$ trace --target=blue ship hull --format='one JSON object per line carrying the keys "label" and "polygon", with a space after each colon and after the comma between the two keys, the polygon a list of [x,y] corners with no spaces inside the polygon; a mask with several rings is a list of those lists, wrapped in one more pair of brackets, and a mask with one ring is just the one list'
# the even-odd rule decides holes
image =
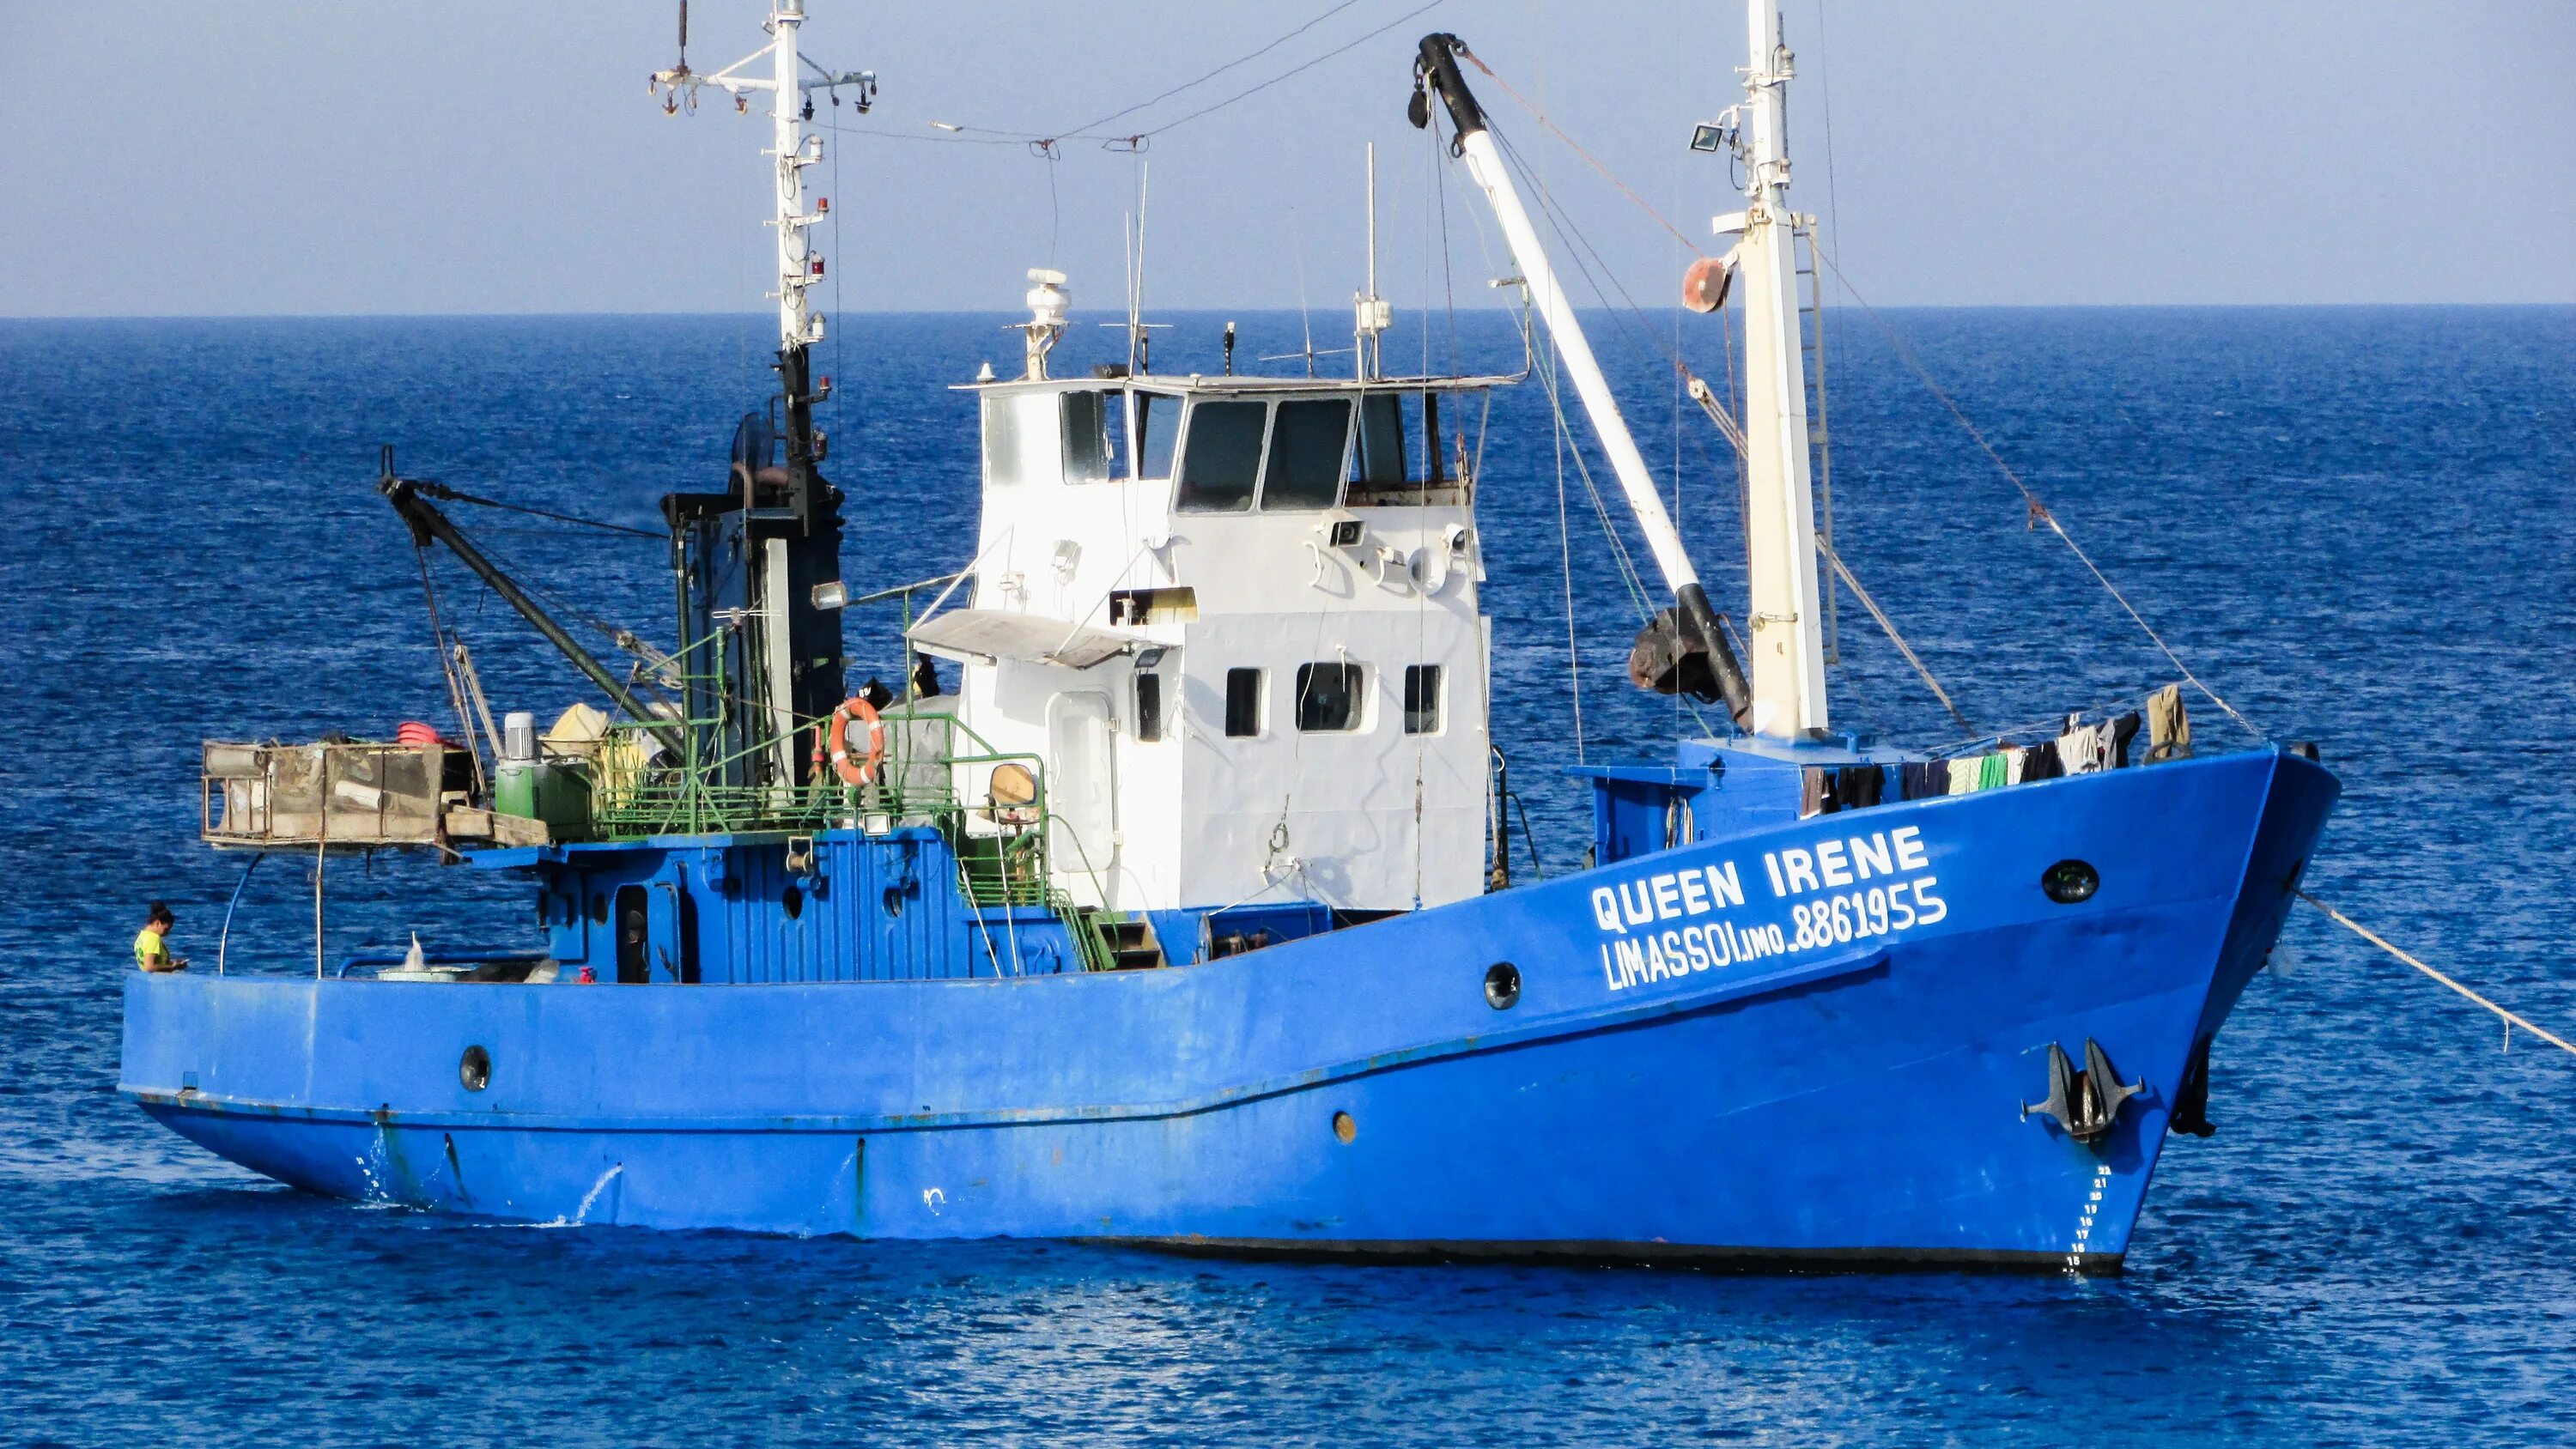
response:
{"label": "blue ship hull", "polygon": [[[2339,787],[2314,763],[2269,749],[1846,812],[1632,856],[1592,871],[1194,965],[1012,977],[704,986],[459,985],[139,974],[128,984],[122,1088],[175,1132],[262,1173],[314,1192],[519,1220],[901,1238],[1004,1236],[1127,1241],[1206,1251],[1368,1256],[1531,1256],[1776,1265],[1985,1264],[2115,1272],[2194,1065],[2269,952]],[[2081,1065],[2090,1039],[2139,1091],[2091,1143],[2023,1107],[2046,1097],[2052,1043]],[[2069,904],[2042,891],[2042,874],[2067,859],[2095,867],[2099,891]],[[489,1086],[469,1091],[458,1066],[469,1045],[488,1055]],[[1505,961],[1519,974],[1518,998],[1498,1007],[1486,980]]]}

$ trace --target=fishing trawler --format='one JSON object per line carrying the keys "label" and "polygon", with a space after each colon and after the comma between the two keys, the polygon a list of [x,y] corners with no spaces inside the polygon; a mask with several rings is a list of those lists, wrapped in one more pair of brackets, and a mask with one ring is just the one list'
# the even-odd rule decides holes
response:
{"label": "fishing trawler", "polygon": [[778,393],[739,426],[727,466],[661,503],[681,603],[670,649],[633,640],[622,672],[592,655],[438,506],[474,496],[381,468],[380,488],[420,546],[446,548],[564,652],[612,709],[493,718],[464,658],[449,654],[460,744],[424,728],[389,743],[208,743],[204,838],[219,848],[312,855],[412,845],[526,881],[542,925],[527,939],[327,963],[317,933],[313,974],[137,974],[126,987],[122,1091],[191,1142],[300,1189],[502,1219],[892,1238],[1033,1237],[1255,1254],[1823,1266],[1958,1264],[2116,1272],[2168,1134],[2204,1130],[2211,1041],[2266,958],[2339,787],[2313,759],[2283,746],[2192,754],[2175,709],[2070,722],[2041,741],[1909,752],[1831,723],[1798,254],[1815,228],[1789,205],[1783,106],[1792,66],[1770,0],[1750,0],[1745,99],[1702,135],[1744,162],[1744,198],[1687,284],[1695,308],[1740,308],[1750,367],[1743,397],[1714,405],[1745,469],[1749,593],[1740,637],[1701,588],[1446,34],[1419,44],[1410,120],[1441,129],[1486,202],[1671,595],[1629,660],[1639,685],[1723,707],[1669,759],[1584,767],[1595,809],[1586,870],[1514,884],[1495,787],[1477,494],[1483,462],[1465,432],[1506,376],[1384,377],[1373,346],[1389,315],[1372,288],[1357,308],[1353,377],[1156,374],[1132,328],[1128,363],[1062,378],[1048,364],[1068,320],[1063,276],[1033,272],[1020,375],[962,384],[981,418],[981,520],[973,557],[904,599],[906,664],[944,663],[956,688],[850,695],[840,514],[814,376],[814,93],[875,86],[800,55],[801,0],[775,0],[768,46],[723,72],[661,71],[664,93],[769,97],[777,194]]}

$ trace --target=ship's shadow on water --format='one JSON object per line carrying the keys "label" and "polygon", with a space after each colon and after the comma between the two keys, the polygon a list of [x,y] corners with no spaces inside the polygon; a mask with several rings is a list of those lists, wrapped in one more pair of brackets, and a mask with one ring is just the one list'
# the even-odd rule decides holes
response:
{"label": "ship's shadow on water", "polygon": [[[121,977],[144,900],[176,906],[179,949],[207,969],[240,866],[197,845],[197,740],[376,733],[445,712],[408,542],[371,486],[382,441],[409,475],[644,526],[659,492],[712,485],[732,423],[767,387],[761,318],[0,324],[0,636],[13,642],[0,720],[0,1377],[0,1439],[68,1443],[1034,1443],[2297,1442],[2519,1444],[2559,1438],[2576,1382],[2572,1064],[2527,1042],[2300,912],[2284,935],[2299,968],[2258,977],[2213,1055],[2215,1139],[2169,1146],[2120,1279],[1954,1273],[1796,1276],[1464,1264],[1390,1267],[1190,1259],[1109,1247],[1002,1242],[916,1244],[503,1224],[318,1199],[269,1184],[181,1142],[116,1095]],[[1987,434],[2206,677],[2275,734],[2317,740],[2347,789],[2308,877],[2312,890],[2547,1025],[2576,1024],[2563,943],[2576,938],[2567,628],[2576,615],[2576,310],[1910,312],[1893,319]],[[2017,723],[2140,693],[2171,671],[1854,314],[1832,315],[1837,547],[1975,720]],[[1580,859],[1588,801],[1559,765],[1669,749],[1691,721],[1620,677],[1635,614],[1570,474],[1583,733],[1570,720],[1555,468],[1543,399],[1526,387],[1497,400],[1479,504],[1494,621],[1495,725],[1552,871]],[[975,427],[949,385],[1017,345],[990,316],[847,319],[830,470],[853,498],[845,570],[854,593],[952,570],[971,554]],[[520,938],[533,929],[523,893],[483,873],[387,859],[332,869],[326,954]],[[643,625],[670,611],[658,544],[486,528],[494,552],[606,618]],[[1944,737],[1941,710],[1847,598],[1835,718],[1928,744]],[[444,596],[495,701],[549,713],[578,692],[552,655],[458,576]],[[300,865],[272,860],[242,892],[229,969],[311,974],[313,901]],[[1681,516],[1718,598],[1740,597],[1732,487],[1685,445]],[[1639,435],[1671,466],[1670,374],[1612,359]],[[1155,346],[1166,367],[1215,371],[1222,317],[1180,315]],[[1463,316],[1459,365],[1515,369],[1519,344],[1499,317]],[[1296,314],[1242,317],[1242,354],[1296,351]],[[853,616],[853,653],[893,678],[895,619]],[[1067,372],[1106,356],[1087,324],[1067,346]]]}
{"label": "ship's shadow on water", "polygon": [[184,1282],[185,1302],[131,1300],[88,1321],[91,1429],[164,1423],[153,1389],[113,1366],[159,1341],[184,1342],[196,1371],[230,1379],[225,1430],[246,1437],[528,1433],[551,1442],[683,1442],[744,1433],[769,1442],[842,1442],[854,1425],[907,1426],[889,1437],[1367,1442],[1440,1426],[1441,1441],[1503,1444],[1685,1438],[1841,1439],[1853,1425],[1941,1422],[2044,1435],[2076,1415],[2119,1421],[2135,1432],[2222,1432],[2262,1416],[2324,1367],[2250,1311],[2175,1300],[2157,1283],[1947,1273],[1807,1276],[1492,1265],[1369,1267],[1214,1261],[1111,1248],[1012,1242],[918,1244],[504,1224],[335,1203],[282,1189],[227,1188],[152,1195],[103,1243],[91,1272]]}

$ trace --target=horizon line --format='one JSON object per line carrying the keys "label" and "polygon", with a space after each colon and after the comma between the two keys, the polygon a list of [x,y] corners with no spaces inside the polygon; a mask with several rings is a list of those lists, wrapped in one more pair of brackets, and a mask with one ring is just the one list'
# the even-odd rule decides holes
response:
{"label": "horizon line", "polygon": [[[568,311],[100,313],[0,313],[0,324],[89,322],[462,321],[602,319],[776,319],[773,308],[756,311],[638,310],[598,310]],[[2471,301],[1923,303],[1877,304],[1880,312],[2218,311],[2295,311],[2576,310],[2576,299],[2563,300]],[[845,311],[829,315],[852,318],[1014,318],[1019,311],[981,308],[888,308]],[[1163,309],[1152,315],[1226,317],[1305,314],[1309,309],[1287,306],[1231,308],[1184,306]],[[1124,309],[1074,309],[1073,317],[1118,319],[1127,315]],[[1487,306],[1459,310],[1511,316],[1509,308]],[[1578,307],[1578,314],[1616,312],[1608,307]],[[1677,306],[1642,311],[1686,311]]]}

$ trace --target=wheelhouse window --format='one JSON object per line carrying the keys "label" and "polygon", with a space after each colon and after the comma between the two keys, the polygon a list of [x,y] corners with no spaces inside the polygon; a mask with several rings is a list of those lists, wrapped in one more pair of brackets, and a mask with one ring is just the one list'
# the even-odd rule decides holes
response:
{"label": "wheelhouse window", "polygon": [[1119,411],[1120,394],[1098,391],[1079,391],[1062,394],[1063,479],[1068,483],[1102,482],[1111,478],[1114,458],[1112,416]]}
{"label": "wheelhouse window", "polygon": [[1335,398],[1284,400],[1278,403],[1271,428],[1261,496],[1262,510],[1313,510],[1333,507],[1339,498],[1350,429],[1351,399]]}
{"label": "wheelhouse window", "polygon": [[1302,664],[1296,673],[1296,726],[1300,732],[1344,732],[1357,728],[1361,712],[1362,667],[1345,661]]}
{"label": "wheelhouse window", "polygon": [[1442,668],[1438,665],[1410,665],[1405,670],[1403,690],[1403,729],[1407,735],[1439,734],[1441,727]]}
{"label": "wheelhouse window", "polygon": [[1362,399],[1343,503],[1350,507],[1391,506],[1456,506],[1467,502],[1467,488],[1451,474],[1450,461],[1442,439],[1441,408],[1464,409],[1476,394],[1451,394],[1446,400],[1434,390],[1371,392]]}
{"label": "wheelhouse window", "polygon": [[1407,483],[1405,395],[1388,392],[1369,393],[1362,401],[1358,442],[1350,480],[1357,485],[1391,487]]}
{"label": "wheelhouse window", "polygon": [[1183,398],[1166,394],[1137,392],[1132,394],[1135,420],[1135,445],[1131,463],[1134,478],[1154,480],[1168,479],[1171,474],[1183,403]]}
{"label": "wheelhouse window", "polygon": [[1236,738],[1253,737],[1259,734],[1262,671],[1257,668],[1235,668],[1227,670],[1225,693],[1225,735]]}
{"label": "wheelhouse window", "polygon": [[1017,483],[1020,477],[1019,440],[1011,399],[1006,395],[987,395],[982,402],[982,438],[985,469],[986,486],[1007,486]]}
{"label": "wheelhouse window", "polygon": [[986,485],[998,488],[1028,483],[1051,484],[1065,476],[1065,455],[1057,441],[1064,426],[1060,395],[1046,392],[1010,391],[985,393],[982,402]]}
{"label": "wheelhouse window", "polygon": [[1269,405],[1259,401],[1216,400],[1200,402],[1191,410],[1187,441],[1182,454],[1176,506],[1181,511],[1216,512],[1248,511],[1253,504],[1268,417]]}

